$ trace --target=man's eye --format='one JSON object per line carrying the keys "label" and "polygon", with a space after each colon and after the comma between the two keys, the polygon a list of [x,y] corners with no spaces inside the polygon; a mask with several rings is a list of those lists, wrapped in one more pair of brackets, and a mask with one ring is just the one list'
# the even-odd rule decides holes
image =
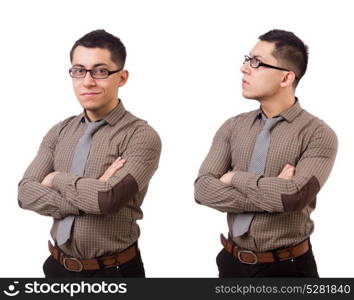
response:
{"label": "man's eye", "polygon": [[85,69],[81,68],[77,68],[79,69],[73,69],[73,72],[77,74],[81,74],[85,72]]}
{"label": "man's eye", "polygon": [[260,62],[261,64],[261,61],[256,58],[251,58],[251,64],[257,66],[255,65],[259,65]]}
{"label": "man's eye", "polygon": [[107,74],[107,70],[105,69],[94,69],[94,73],[98,75]]}

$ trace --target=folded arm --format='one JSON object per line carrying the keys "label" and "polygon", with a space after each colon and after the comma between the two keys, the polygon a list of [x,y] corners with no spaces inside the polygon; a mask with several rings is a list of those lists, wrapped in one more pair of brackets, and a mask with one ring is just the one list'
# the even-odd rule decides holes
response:
{"label": "folded arm", "polygon": [[231,125],[231,119],[228,119],[217,132],[213,140],[212,146],[199,171],[198,177],[195,181],[195,199],[197,203],[216,209],[222,212],[231,212],[235,213],[248,212],[259,212],[264,210],[258,207],[248,200],[247,196],[232,186],[227,185],[220,180],[221,176],[231,169],[231,151],[230,147]]}
{"label": "folded arm", "polygon": [[124,166],[116,173],[105,181],[97,179],[83,177],[67,173],[60,173],[55,175],[53,179],[53,188],[62,194],[69,203],[86,213],[93,214],[113,214],[120,210],[138,192],[145,188],[157,168],[161,150],[161,142],[159,137],[155,131],[149,128],[142,127],[137,129],[130,139],[126,151],[122,153],[122,157],[125,161]]}
{"label": "folded arm", "polygon": [[231,180],[231,185],[246,195],[249,200],[256,206],[268,212],[288,212],[301,210],[306,206],[312,204],[321,188],[327,180],[334,163],[337,150],[337,138],[334,132],[328,127],[322,126],[315,131],[305,151],[302,155],[296,167],[295,175],[289,179],[274,177],[265,177],[248,172],[236,171]]}
{"label": "folded arm", "polygon": [[54,171],[53,162],[53,154],[59,129],[62,124],[60,123],[50,129],[49,131],[43,139],[37,154],[33,161],[31,162],[18,186],[18,202],[21,208],[31,210],[46,216],[51,216],[57,219],[60,219],[68,215],[80,215],[79,209],[66,200],[61,194],[45,185],[41,184],[47,174]]}

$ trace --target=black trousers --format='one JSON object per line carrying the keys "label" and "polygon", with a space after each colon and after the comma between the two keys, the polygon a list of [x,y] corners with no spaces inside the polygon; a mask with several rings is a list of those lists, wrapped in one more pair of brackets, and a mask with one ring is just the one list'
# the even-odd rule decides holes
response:
{"label": "black trousers", "polygon": [[306,253],[301,256],[286,261],[270,263],[259,263],[252,265],[246,264],[241,262],[230,253],[224,249],[221,250],[216,259],[217,264],[219,271],[219,278],[230,277],[314,277],[318,278],[317,266],[313,254],[311,247]]}
{"label": "black trousers", "polygon": [[128,262],[118,267],[114,267],[100,270],[94,270],[77,272],[71,271],[66,270],[63,265],[62,265],[51,255],[47,258],[43,265],[43,270],[46,278],[69,277],[75,278],[90,277],[145,277],[145,271],[141,257],[140,252],[135,258]]}

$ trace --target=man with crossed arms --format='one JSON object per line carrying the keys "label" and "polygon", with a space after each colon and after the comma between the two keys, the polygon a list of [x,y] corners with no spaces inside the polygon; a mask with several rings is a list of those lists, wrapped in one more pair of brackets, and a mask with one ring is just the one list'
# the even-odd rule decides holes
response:
{"label": "man with crossed arms", "polygon": [[195,199],[199,203],[227,213],[229,232],[228,238],[221,236],[223,248],[217,257],[217,262],[220,277],[319,277],[309,238],[315,226],[309,215],[315,208],[317,194],[327,179],[334,163],[337,149],[337,136],[325,123],[301,108],[299,100],[295,96],[295,90],[307,67],[308,55],[307,46],[291,32],[280,30],[271,30],[260,37],[241,67],[242,77],[242,91],[245,98],[258,100],[261,104],[259,109],[233,117],[226,121],[216,133],[211,148],[200,169],[198,177],[195,182]]}
{"label": "man with crossed arms", "polygon": [[55,245],[49,244],[50,255],[42,267],[46,277],[144,277],[145,273],[137,242],[140,232],[136,221],[142,218],[141,205],[147,191],[149,181],[157,168],[161,150],[160,138],[154,129],[144,121],[127,112],[118,96],[119,88],[125,84],[128,78],[128,71],[124,69],[126,50],[120,39],[103,30],[96,30],[85,35],[74,44],[70,53],[72,67],[69,71],[72,78],[75,94],[84,110],[81,114],[68,118],[52,127],[42,141],[37,155],[27,169],[19,185],[18,198],[20,207],[32,210],[42,215],[53,217],[54,222],[51,232]]}

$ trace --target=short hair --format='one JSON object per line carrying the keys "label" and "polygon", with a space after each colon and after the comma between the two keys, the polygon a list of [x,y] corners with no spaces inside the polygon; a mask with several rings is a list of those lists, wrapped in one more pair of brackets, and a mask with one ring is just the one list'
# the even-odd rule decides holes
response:
{"label": "short hair", "polygon": [[267,32],[259,37],[260,40],[275,43],[275,48],[272,54],[274,57],[282,63],[283,66],[296,73],[296,78],[293,85],[295,88],[305,73],[307,68],[308,60],[308,46],[299,38],[292,32],[278,29],[274,29]]}
{"label": "short hair", "polygon": [[74,50],[79,46],[83,46],[89,48],[101,48],[109,50],[111,55],[111,60],[120,67],[123,68],[125,63],[126,57],[126,49],[124,45],[119,38],[109,33],[102,29],[98,30],[95,30],[88,33],[75,42],[70,52],[70,59],[72,62]]}

